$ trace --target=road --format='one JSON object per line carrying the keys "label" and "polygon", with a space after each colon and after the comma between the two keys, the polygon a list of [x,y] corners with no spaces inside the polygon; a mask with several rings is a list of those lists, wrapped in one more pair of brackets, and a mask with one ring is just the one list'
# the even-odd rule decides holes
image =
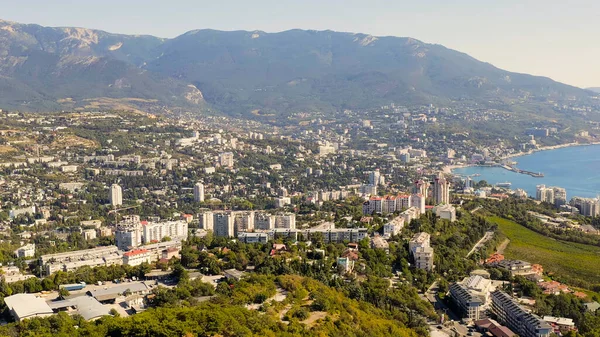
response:
{"label": "road", "polygon": [[479,206],[477,207],[470,212],[472,214],[483,208],[483,206]]}
{"label": "road", "polygon": [[467,258],[471,255],[484,244],[488,241],[492,239],[494,235],[494,232],[492,231],[487,231],[483,237],[476,243],[466,256]]}

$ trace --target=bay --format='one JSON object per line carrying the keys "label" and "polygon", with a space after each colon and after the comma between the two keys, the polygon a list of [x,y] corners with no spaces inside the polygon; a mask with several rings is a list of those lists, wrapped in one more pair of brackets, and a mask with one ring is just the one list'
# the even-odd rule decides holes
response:
{"label": "bay", "polygon": [[545,177],[537,178],[509,171],[499,167],[473,167],[457,168],[451,172],[464,176],[477,174],[481,176],[471,177],[475,181],[485,180],[491,184],[503,182],[512,182],[511,189],[523,188],[530,196],[535,196],[537,185],[544,184],[548,186],[557,186],[565,188],[567,192],[567,200],[575,196],[586,197],[597,197],[600,193],[600,145],[591,145],[587,146],[577,146],[536,152],[532,154],[513,158],[511,160],[516,161],[519,169],[543,173]]}

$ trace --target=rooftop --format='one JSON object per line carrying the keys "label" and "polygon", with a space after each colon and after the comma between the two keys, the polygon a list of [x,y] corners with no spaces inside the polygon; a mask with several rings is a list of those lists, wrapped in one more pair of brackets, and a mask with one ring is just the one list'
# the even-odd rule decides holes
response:
{"label": "rooftop", "polygon": [[47,302],[50,308],[54,309],[58,309],[70,307],[76,307],[77,313],[87,320],[90,320],[98,318],[102,316],[109,315],[110,308],[101,304],[98,300],[93,297],[85,295],[82,296],[72,297],[65,300]]}
{"label": "rooftop", "polygon": [[5,304],[14,314],[16,316],[15,319],[19,321],[25,318],[40,315],[48,315],[53,313],[52,309],[48,305],[43,299],[33,294],[16,294],[4,298]]}

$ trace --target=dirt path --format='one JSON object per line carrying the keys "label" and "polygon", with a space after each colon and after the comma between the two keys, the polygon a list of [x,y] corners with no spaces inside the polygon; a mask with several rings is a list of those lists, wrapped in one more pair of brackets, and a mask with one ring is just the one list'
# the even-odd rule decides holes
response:
{"label": "dirt path", "polygon": [[314,312],[311,312],[310,317],[300,323],[306,324],[309,328],[315,325],[316,321],[317,321],[326,317],[327,317],[328,313],[327,312],[318,311]]}
{"label": "dirt path", "polygon": [[497,250],[496,253],[500,254],[504,254],[504,251],[510,242],[511,241],[507,238],[499,245]]}

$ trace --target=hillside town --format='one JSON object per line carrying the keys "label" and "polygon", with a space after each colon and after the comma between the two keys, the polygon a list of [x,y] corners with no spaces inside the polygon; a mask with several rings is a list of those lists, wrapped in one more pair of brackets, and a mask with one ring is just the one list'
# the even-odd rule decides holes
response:
{"label": "hillside town", "polygon": [[[538,205],[527,212],[528,219],[555,232],[573,231],[596,237],[599,232],[586,218],[598,216],[598,199],[574,198],[568,203],[564,189],[539,185],[534,199],[522,192],[451,174],[444,167],[466,163],[492,163],[515,152],[506,146],[481,147],[481,156],[458,135],[439,146],[429,138],[414,138],[429,123],[440,123],[434,115],[443,113],[434,107],[412,113],[394,106],[385,108],[401,113],[395,122],[406,142],[396,148],[377,139],[364,143],[379,122],[367,120],[341,125],[318,119],[292,132],[281,128],[268,132],[260,124],[244,126],[216,117],[190,121],[123,112],[66,113],[42,115],[2,112],[0,135],[0,220],[2,279],[5,284],[19,284],[21,290],[3,297],[7,310],[15,321],[67,312],[91,321],[114,313],[126,318],[156,305],[156,299],[164,289],[177,289],[180,276],[211,286],[203,293],[213,295],[221,282],[236,282],[260,270],[265,260],[239,262],[240,246],[265,247],[266,259],[301,262],[312,268],[328,260],[335,272],[330,278],[342,278],[350,282],[369,276],[378,267],[387,271],[377,273],[392,286],[404,284],[419,290],[419,297],[438,313],[426,319],[427,332],[452,336],[500,336],[547,337],[578,330],[573,318],[533,314],[534,304],[520,289],[532,282],[546,295],[569,294],[581,299],[592,313],[600,307],[592,295],[551,279],[540,264],[508,259],[495,249],[500,245],[496,227],[476,215],[491,207],[486,203],[519,200]],[[459,227],[469,239],[452,249],[440,228],[449,233]],[[456,267],[455,256],[469,260],[468,266]],[[551,130],[534,129],[531,136],[546,136]]]}

